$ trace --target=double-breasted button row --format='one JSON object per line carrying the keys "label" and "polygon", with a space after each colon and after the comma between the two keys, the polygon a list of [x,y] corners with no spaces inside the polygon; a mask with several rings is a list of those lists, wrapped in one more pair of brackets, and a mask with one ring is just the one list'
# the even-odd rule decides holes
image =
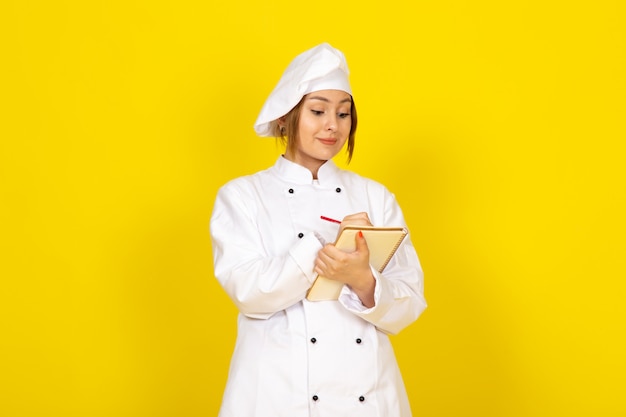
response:
{"label": "double-breasted button row", "polygon": [[[289,188],[288,191],[289,194],[294,194],[295,192],[296,191],[292,188]],[[304,233],[300,232],[297,236],[301,239],[302,238],[304,237]],[[343,190],[339,187],[337,187],[335,191],[338,193],[339,193]]]}
{"label": "double-breasted button row", "polygon": [[[313,401],[318,401],[319,399],[318,395],[313,395],[312,398]],[[363,396],[359,396],[358,400],[361,402],[364,402],[365,401],[365,397]]]}
{"label": "double-breasted button row", "polygon": [[[310,340],[311,343],[315,344],[317,341],[318,340],[314,337],[313,336]],[[361,344],[362,343],[362,339],[360,338],[358,338],[354,341],[358,344]]]}
{"label": "double-breasted button row", "polygon": [[[295,190],[293,188],[289,188],[288,191],[288,193],[293,194],[295,193]],[[343,190],[339,187],[338,187],[334,190],[338,193],[339,193]]]}

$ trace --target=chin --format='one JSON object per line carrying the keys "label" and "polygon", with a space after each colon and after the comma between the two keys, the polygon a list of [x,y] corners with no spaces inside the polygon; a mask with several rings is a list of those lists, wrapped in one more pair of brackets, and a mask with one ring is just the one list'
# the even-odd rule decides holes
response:
{"label": "chin", "polygon": [[339,153],[336,152],[334,153],[328,153],[323,156],[320,156],[319,159],[325,161],[332,159]]}

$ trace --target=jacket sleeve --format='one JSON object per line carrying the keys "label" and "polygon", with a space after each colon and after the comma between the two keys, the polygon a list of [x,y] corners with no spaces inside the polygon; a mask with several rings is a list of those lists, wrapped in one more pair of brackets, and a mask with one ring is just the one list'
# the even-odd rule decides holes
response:
{"label": "jacket sleeve", "polygon": [[266,319],[303,299],[315,278],[314,263],[318,251],[322,248],[322,244],[313,232],[306,233],[302,238],[296,241],[282,254],[272,256],[266,253],[257,222],[254,196],[246,194],[246,188],[232,184],[227,184],[218,191],[211,218],[210,226],[215,276],[242,314],[252,318]]}
{"label": "jacket sleeve", "polygon": [[[372,269],[376,282],[374,298],[376,304],[369,309],[363,306],[356,294],[352,292],[348,286],[344,286],[339,300],[345,308],[376,326],[382,332],[390,334],[396,334],[417,319],[427,306],[424,296],[423,275],[421,265],[409,234],[383,272],[381,273]],[[370,213],[374,225],[389,226],[406,225],[402,212],[394,196],[384,188],[379,201],[384,201],[383,213]]]}

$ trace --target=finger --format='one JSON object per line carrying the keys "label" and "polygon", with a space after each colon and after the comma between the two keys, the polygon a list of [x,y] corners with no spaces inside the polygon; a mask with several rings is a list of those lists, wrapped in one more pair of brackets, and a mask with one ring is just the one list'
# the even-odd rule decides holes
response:
{"label": "finger", "polygon": [[320,275],[324,275],[327,269],[327,266],[325,262],[318,256],[315,261],[314,266],[314,271]]}
{"label": "finger", "polygon": [[343,220],[346,221],[350,221],[369,220],[368,214],[365,212],[358,212],[360,213],[355,213],[345,216]]}
{"label": "finger", "polygon": [[367,213],[365,212],[358,213],[352,214],[345,217],[342,222],[342,226],[353,225],[362,225],[371,226],[372,224]]}
{"label": "finger", "polygon": [[345,252],[339,249],[333,244],[327,244],[326,246],[321,249],[318,253],[318,257],[322,253],[330,259],[337,259],[343,257],[341,256],[345,254]]}
{"label": "finger", "polygon": [[355,239],[356,247],[356,251],[365,253],[369,253],[367,242],[361,230],[356,234]]}
{"label": "finger", "polygon": [[317,258],[315,264],[321,268],[323,269],[327,269],[328,264],[331,260],[327,255],[320,253]]}
{"label": "finger", "polygon": [[328,244],[323,248],[319,251],[315,262],[318,266],[326,272],[332,266],[335,259],[334,252],[339,251],[332,245]]}

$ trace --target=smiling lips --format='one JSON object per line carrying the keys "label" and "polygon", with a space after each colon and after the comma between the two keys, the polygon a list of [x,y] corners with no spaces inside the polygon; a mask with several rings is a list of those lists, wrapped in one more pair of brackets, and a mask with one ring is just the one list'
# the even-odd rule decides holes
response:
{"label": "smiling lips", "polygon": [[337,139],[331,138],[318,138],[318,140],[322,143],[326,145],[334,145],[337,141]]}

